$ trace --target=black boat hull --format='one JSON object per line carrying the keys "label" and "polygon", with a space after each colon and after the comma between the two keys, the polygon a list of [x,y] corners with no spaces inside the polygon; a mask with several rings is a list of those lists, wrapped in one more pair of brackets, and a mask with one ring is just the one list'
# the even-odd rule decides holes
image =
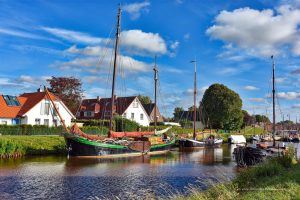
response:
{"label": "black boat hull", "polygon": [[137,156],[145,154],[150,152],[157,152],[155,153],[168,151],[171,149],[175,142],[175,140],[170,142],[170,143],[159,145],[155,145],[151,146],[150,151],[146,152],[142,152],[133,150],[126,146],[110,144],[108,144],[100,142],[91,141],[78,137],[67,137],[65,136],[66,143],[69,155],[72,156],[79,156],[90,157],[95,156],[100,157],[121,156]]}

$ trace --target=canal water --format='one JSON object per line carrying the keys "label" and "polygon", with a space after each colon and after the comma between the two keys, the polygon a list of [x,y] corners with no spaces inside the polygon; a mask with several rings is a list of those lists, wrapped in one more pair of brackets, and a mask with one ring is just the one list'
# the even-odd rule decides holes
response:
{"label": "canal water", "polygon": [[209,149],[198,149],[197,151],[183,152],[179,152],[177,148],[166,154],[117,159],[96,159],[72,158],[54,156],[34,157],[27,157],[19,159],[4,160],[0,160],[0,199],[131,199],[167,197],[176,194],[186,194],[191,187],[196,187],[200,189],[206,189],[208,185],[218,182],[222,182],[230,180],[234,177],[237,171],[236,165],[233,161],[232,157],[232,153],[234,146],[225,144],[221,148]]}

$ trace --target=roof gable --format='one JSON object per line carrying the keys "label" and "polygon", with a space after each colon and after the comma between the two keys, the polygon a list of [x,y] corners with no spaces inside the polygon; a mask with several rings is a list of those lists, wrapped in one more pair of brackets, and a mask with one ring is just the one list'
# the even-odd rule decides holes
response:
{"label": "roof gable", "polygon": [[[47,92],[36,92],[32,93],[25,93],[19,96],[22,97],[23,97],[27,99],[24,105],[23,104],[18,114],[20,116],[24,115],[25,114],[30,110],[37,104],[42,100],[45,99],[49,99],[46,93]],[[50,92],[49,93],[49,94],[53,100],[60,100],[60,99]]]}

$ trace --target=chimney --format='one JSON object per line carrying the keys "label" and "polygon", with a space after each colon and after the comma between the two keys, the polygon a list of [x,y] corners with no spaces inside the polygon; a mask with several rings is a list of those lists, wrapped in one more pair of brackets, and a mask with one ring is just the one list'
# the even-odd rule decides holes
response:
{"label": "chimney", "polygon": [[43,92],[42,85],[40,85],[40,86],[37,90],[37,92]]}
{"label": "chimney", "polygon": [[100,96],[97,96],[97,101],[100,101]]}

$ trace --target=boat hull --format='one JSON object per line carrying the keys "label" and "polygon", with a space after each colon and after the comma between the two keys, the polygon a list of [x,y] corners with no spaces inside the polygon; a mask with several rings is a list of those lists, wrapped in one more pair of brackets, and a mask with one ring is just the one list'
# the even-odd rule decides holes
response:
{"label": "boat hull", "polygon": [[140,151],[136,151],[131,149],[127,146],[111,144],[103,143],[104,142],[91,141],[84,138],[72,136],[65,136],[66,143],[69,155],[71,156],[90,157],[107,157],[130,156],[137,156],[145,154],[149,152],[162,152],[169,151],[174,144],[175,140],[169,143],[156,145],[152,145],[149,151],[142,152]]}
{"label": "boat hull", "polygon": [[183,138],[179,140],[179,148],[189,148],[206,147],[219,147],[222,143],[224,141],[220,140],[216,139],[217,140],[209,141],[204,141],[206,142],[194,140],[192,139]]}

